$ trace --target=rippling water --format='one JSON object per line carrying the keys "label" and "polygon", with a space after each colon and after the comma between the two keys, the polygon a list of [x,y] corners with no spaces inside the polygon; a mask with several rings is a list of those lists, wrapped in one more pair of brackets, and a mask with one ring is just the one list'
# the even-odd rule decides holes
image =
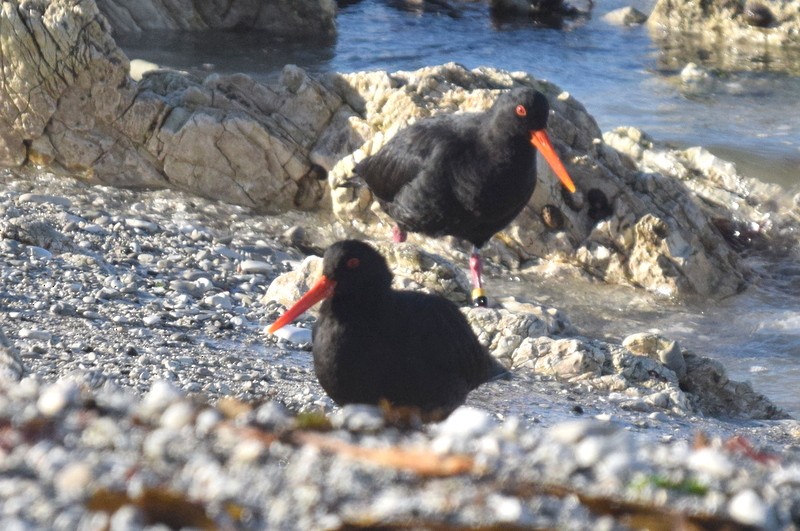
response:
{"label": "rippling water", "polygon": [[[643,27],[618,28],[600,19],[605,12],[631,4],[648,13],[654,2],[609,0],[595,7],[592,17],[558,30],[521,23],[500,23],[492,20],[484,3],[452,2],[457,10],[398,8],[407,5],[400,1],[362,0],[342,8],[337,19],[338,37],[332,44],[290,45],[269,42],[264,35],[217,32],[202,34],[176,34],[152,32],[136,36],[118,36],[118,41],[131,58],[141,58],[172,67],[202,72],[244,72],[264,81],[274,80],[284,63],[295,63],[310,71],[407,70],[453,61],[470,68],[484,65],[530,72],[534,77],[550,80],[573,94],[597,120],[604,131],[620,125],[636,125],[658,139],[682,145],[702,145],[736,164],[741,173],[783,185],[788,193],[797,193],[800,165],[800,78],[776,73],[745,73],[722,76],[709,91],[698,95],[685,92],[664,57]],[[800,270],[789,257],[766,267],[772,274],[741,295],[711,304],[705,301],[668,302],[629,288],[576,281],[564,292],[564,283],[546,279],[496,280],[499,292],[516,292],[563,309],[578,328],[587,335],[619,339],[629,333],[655,329],[700,353],[722,360],[734,379],[745,379],[795,415],[800,417],[800,290]]]}

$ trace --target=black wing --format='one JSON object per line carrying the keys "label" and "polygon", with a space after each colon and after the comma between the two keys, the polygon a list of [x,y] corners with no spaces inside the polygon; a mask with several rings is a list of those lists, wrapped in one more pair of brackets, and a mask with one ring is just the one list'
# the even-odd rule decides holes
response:
{"label": "black wing", "polygon": [[377,153],[360,162],[355,169],[355,173],[363,179],[378,198],[384,201],[391,202],[402,188],[415,179],[428,168],[436,164],[437,152],[441,152],[441,144],[449,141],[455,133],[452,124],[454,116],[446,115],[420,121],[400,131]]}

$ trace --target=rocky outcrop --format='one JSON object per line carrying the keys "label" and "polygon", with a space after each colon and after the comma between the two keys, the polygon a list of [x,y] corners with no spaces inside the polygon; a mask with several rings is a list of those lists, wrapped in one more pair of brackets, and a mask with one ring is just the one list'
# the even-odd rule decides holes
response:
{"label": "rocky outcrop", "polygon": [[223,3],[207,2],[184,2],[177,0],[141,0],[134,2],[114,0],[96,0],[99,8],[116,32],[134,32],[159,29],[192,31],[211,29],[256,29],[265,31],[271,37],[292,39],[329,39],[335,37],[336,3],[332,0],[235,0]]}
{"label": "rocky outcrop", "polygon": [[[438,113],[476,111],[488,108],[500,91],[522,85],[534,86],[548,95],[551,105],[550,131],[579,191],[566,196],[541,160],[539,184],[526,210],[484,250],[495,263],[530,269],[546,263],[589,273],[608,282],[633,284],[669,296],[686,293],[725,296],[739,291],[750,274],[737,255],[739,227],[748,227],[747,233],[767,238],[777,219],[769,209],[768,193],[752,192],[754,183],[742,180],[733,167],[698,148],[681,154],[660,148],[638,132],[615,132],[604,139],[596,123],[579,102],[558,87],[525,74],[488,69],[468,70],[454,63],[411,72],[334,74],[311,77],[297,67],[287,65],[277,83],[265,87],[245,75],[209,76],[202,80],[175,71],[151,70],[137,83],[129,75],[129,62],[112,41],[107,23],[90,0],[37,0],[20,5],[4,3],[0,29],[18,38],[2,40],[2,54],[8,66],[0,88],[4,104],[0,113],[0,164],[13,167],[26,163],[65,168],[90,182],[129,187],[169,187],[275,214],[292,209],[332,211],[343,234],[355,232],[383,239],[389,230],[368,189],[349,182],[355,162],[379,149],[396,131],[415,120]],[[439,254],[463,258],[457,244],[413,236]]]}
{"label": "rocky outcrop", "polygon": [[[440,112],[485,110],[500,90],[522,85],[534,86],[548,95],[553,109],[549,127],[579,192],[565,195],[547,167],[539,165],[539,183],[527,209],[495,239],[486,254],[511,266],[535,266],[535,257],[573,265],[609,282],[634,284],[670,296],[686,292],[720,296],[741,290],[749,273],[710,217],[706,198],[728,211],[732,204],[719,201],[746,187],[730,166],[722,178],[719,168],[722,162],[706,154],[702,164],[691,169],[665,164],[656,171],[637,164],[605,142],[597,125],[580,103],[556,86],[536,80],[526,74],[484,69],[469,71],[455,64],[409,72],[342,75],[362,103],[357,114],[348,116],[350,126],[369,139],[351,154],[346,156],[329,172],[334,212],[345,224],[375,235],[375,212],[382,219],[367,189],[341,185],[349,179],[356,161],[377,151],[400,128],[413,121]],[[449,252],[427,239],[425,245],[444,253]],[[751,216],[761,219],[757,200]]]}
{"label": "rocky outcrop", "polygon": [[129,187],[171,187],[267,211],[317,207],[326,191],[316,167],[308,160],[311,148],[342,101],[337,95],[297,69],[287,69],[277,87],[262,87],[245,76],[210,77],[202,81],[174,72],[152,72],[138,84],[129,77],[129,61],[110,37],[110,28],[93,2],[80,0],[43,0],[24,4],[4,3],[0,18],[1,34],[16,36],[2,41],[2,56],[7,64],[0,88],[0,166],[15,167],[27,162],[47,167],[60,166],[90,182]]}
{"label": "rocky outcrop", "polygon": [[800,71],[800,3],[790,0],[715,0],[704,2],[693,0],[658,0],[646,23],[654,39],[666,52],[661,59],[669,68],[680,68],[688,62],[701,61],[718,69],[731,71],[748,70],[780,70],[794,72]]}
{"label": "rocky outcrop", "polygon": [[563,0],[489,0],[489,5],[493,16],[502,18],[517,17],[527,17],[540,23],[557,27],[561,25],[566,18],[573,18],[581,14],[579,10]]}

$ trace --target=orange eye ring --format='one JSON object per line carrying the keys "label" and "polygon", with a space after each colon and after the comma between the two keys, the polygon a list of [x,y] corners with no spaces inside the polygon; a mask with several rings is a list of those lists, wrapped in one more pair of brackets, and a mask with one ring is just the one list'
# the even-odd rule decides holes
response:
{"label": "orange eye ring", "polygon": [[527,111],[525,107],[522,105],[517,105],[515,109],[515,113],[520,117],[524,117],[527,115]]}
{"label": "orange eye ring", "polygon": [[349,269],[354,269],[360,266],[360,260],[357,258],[353,257],[353,258],[348,259],[346,263],[346,267]]}

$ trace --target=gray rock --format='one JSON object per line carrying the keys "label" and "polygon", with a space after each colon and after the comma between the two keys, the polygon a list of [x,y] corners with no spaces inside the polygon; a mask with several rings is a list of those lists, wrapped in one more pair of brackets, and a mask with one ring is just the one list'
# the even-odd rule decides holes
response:
{"label": "gray rock", "polygon": [[676,341],[673,341],[656,334],[644,333],[631,334],[624,339],[621,345],[636,354],[644,355],[661,362],[668,368],[674,371],[680,380],[684,378],[686,374],[686,363],[679,345]]}
{"label": "gray rock", "polygon": [[629,6],[617,9],[616,9],[607,13],[603,16],[603,20],[615,25],[624,26],[640,25],[647,21],[647,16],[636,8]]}
{"label": "gray rock", "polygon": [[268,32],[271,36],[296,40],[330,38],[335,36],[336,3],[332,0],[275,0],[267,2],[254,2],[247,0],[234,0],[223,4],[187,4],[178,0],[142,0],[133,3],[116,0],[97,0],[98,9],[104,14],[117,32],[135,32],[145,30],[169,30],[194,31],[210,29],[256,29]]}
{"label": "gray rock", "polygon": [[[797,3],[789,0],[773,0],[745,2],[738,0],[714,0],[707,2],[696,2],[692,0],[658,0],[647,21],[647,25],[654,40],[665,50],[662,55],[668,66],[675,67],[689,60],[701,60],[723,71],[738,71],[755,69],[776,68],[780,70],[797,71],[800,61],[796,48],[800,31],[800,8]],[[766,54],[771,58],[768,62],[760,60]]]}

